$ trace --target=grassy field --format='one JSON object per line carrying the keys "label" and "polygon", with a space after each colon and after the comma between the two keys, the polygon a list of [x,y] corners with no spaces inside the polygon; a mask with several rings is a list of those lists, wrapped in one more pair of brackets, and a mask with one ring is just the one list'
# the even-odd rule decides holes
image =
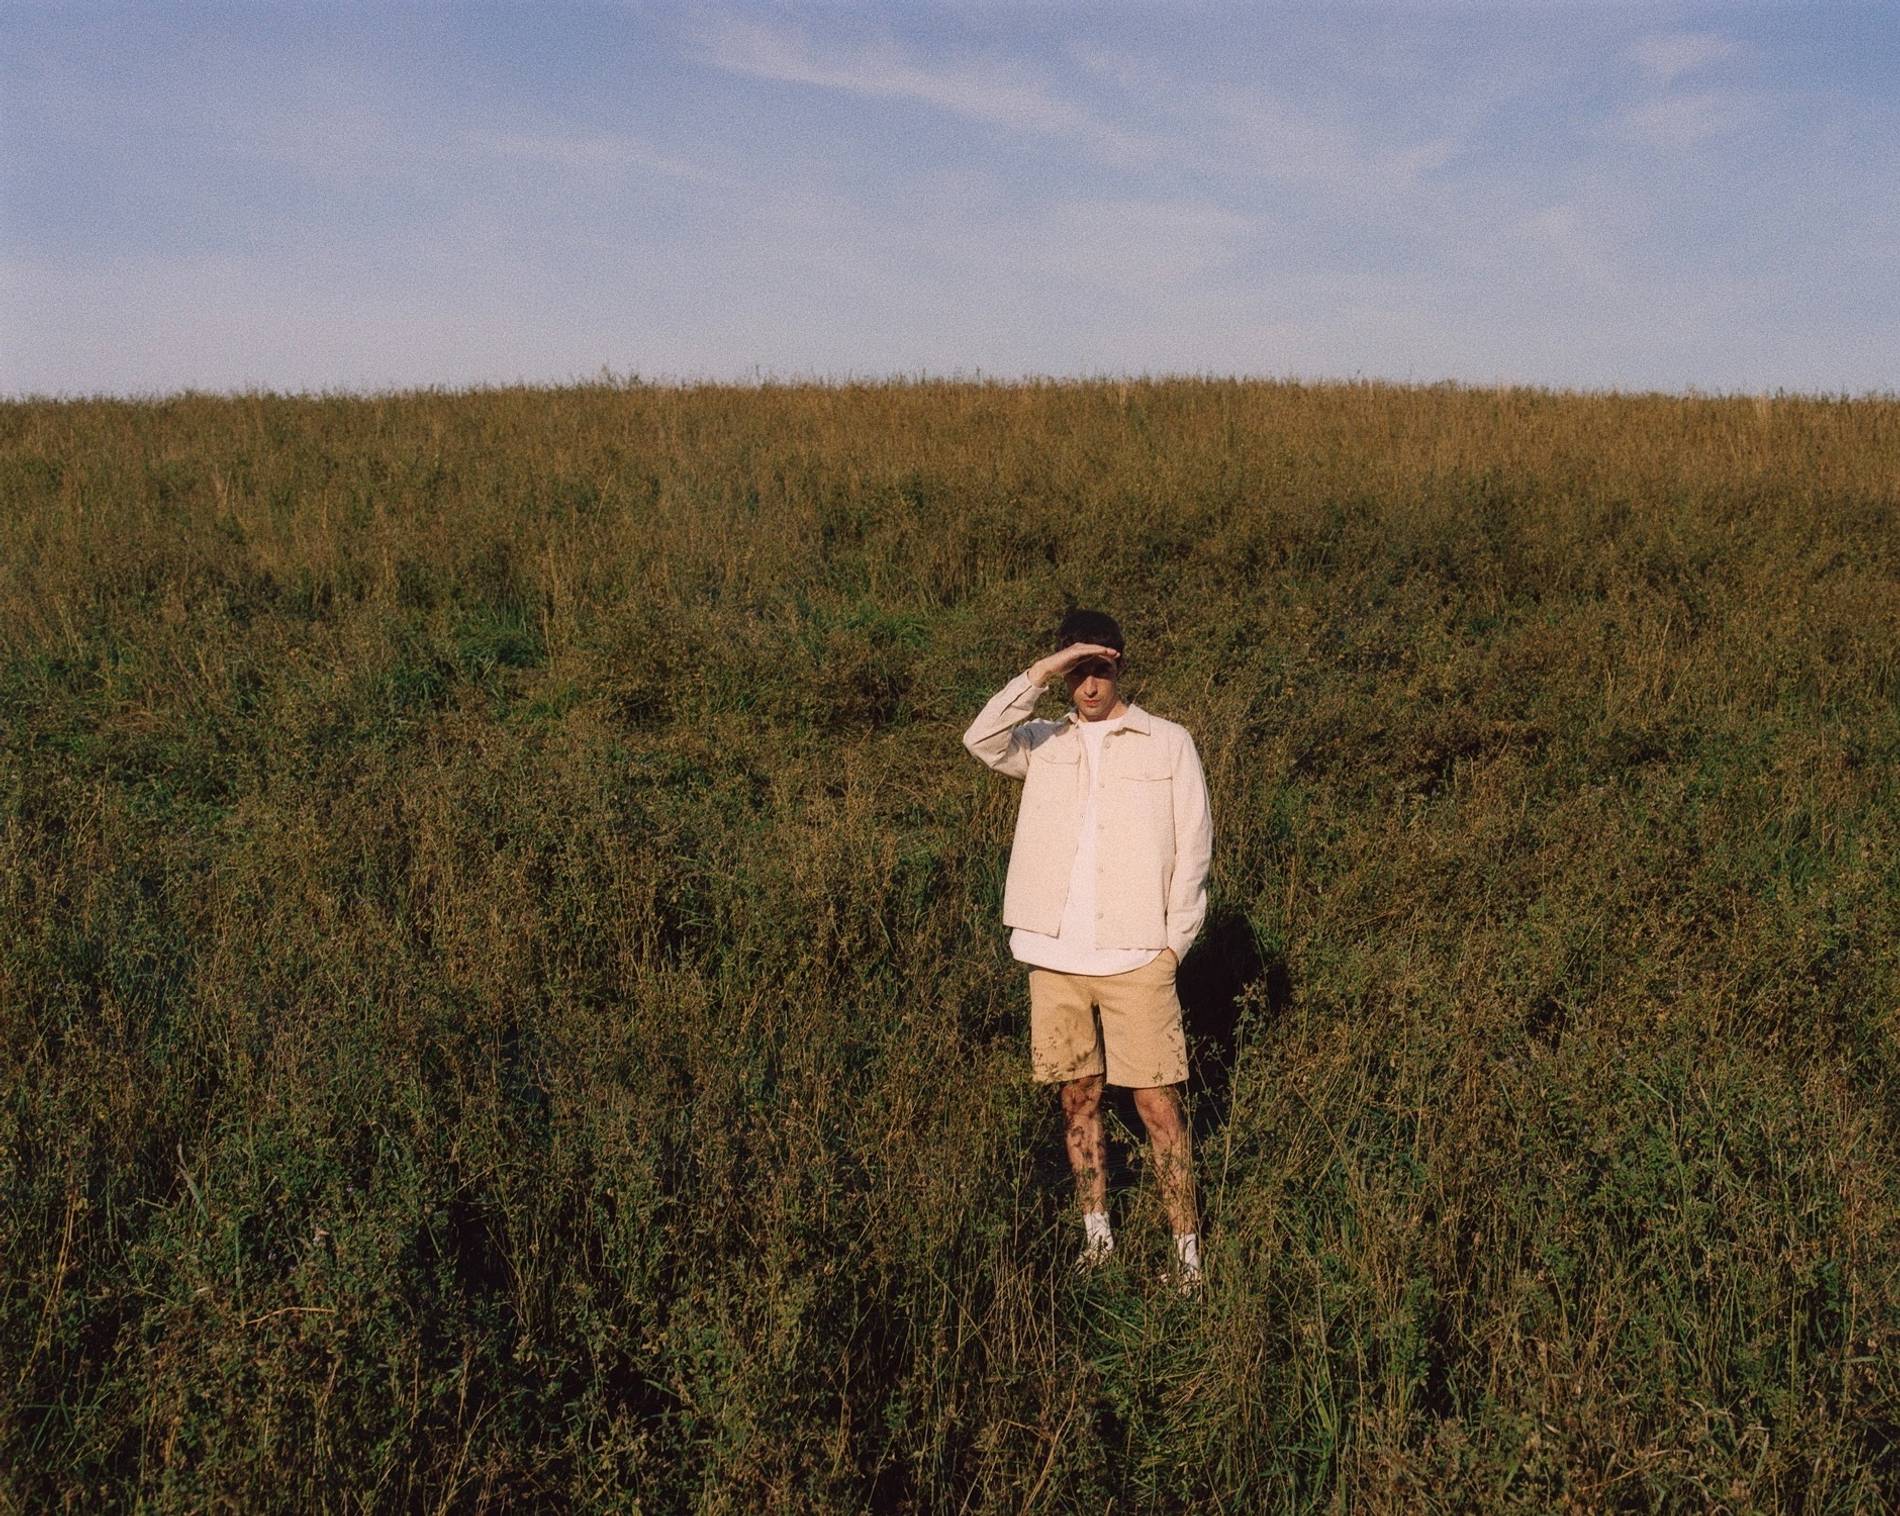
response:
{"label": "grassy field", "polygon": [[[30,1510],[574,1507],[625,1510],[1870,1510],[1900,1490],[1900,404],[1191,382],[681,389],[635,385],[359,398],[213,397],[0,404],[0,1504]],[[1077,1238],[1052,1100],[1026,1083],[1023,983],[997,919],[1015,789],[968,759],[959,731],[1076,601],[1115,610],[1129,633],[1134,697],[1197,733],[1218,831],[1209,931],[1186,965],[1210,1290],[1194,1304],[1154,1285],[1167,1238],[1125,1107],[1113,1119],[1121,1267],[1084,1283],[1065,1272]]]}

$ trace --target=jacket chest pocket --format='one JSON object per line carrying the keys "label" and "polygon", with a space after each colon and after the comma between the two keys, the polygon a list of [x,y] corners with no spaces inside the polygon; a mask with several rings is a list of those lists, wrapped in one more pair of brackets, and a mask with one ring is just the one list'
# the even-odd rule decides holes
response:
{"label": "jacket chest pocket", "polygon": [[1031,752],[1025,776],[1025,801],[1032,795],[1039,799],[1063,799],[1073,794],[1078,781],[1080,755],[1077,745],[1053,739],[1043,743]]}
{"label": "jacket chest pocket", "polygon": [[1134,786],[1161,786],[1165,790],[1172,778],[1164,755],[1150,750],[1144,743],[1139,750],[1113,754],[1107,765],[1105,777],[1112,783]]}
{"label": "jacket chest pocket", "polygon": [[1040,770],[1073,782],[1080,759],[1079,743],[1057,737],[1044,742],[1032,750],[1029,760],[1029,772],[1033,774]]}

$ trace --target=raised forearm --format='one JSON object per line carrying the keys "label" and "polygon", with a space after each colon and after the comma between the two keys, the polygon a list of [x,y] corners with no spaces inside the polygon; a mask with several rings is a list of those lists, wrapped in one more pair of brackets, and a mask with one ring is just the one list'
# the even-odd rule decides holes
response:
{"label": "raised forearm", "polygon": [[989,767],[1012,777],[1021,778],[1026,770],[1028,747],[1019,739],[1019,730],[1031,717],[1043,693],[1043,686],[1032,678],[1033,669],[1010,681],[984,707],[963,735],[965,749]]}

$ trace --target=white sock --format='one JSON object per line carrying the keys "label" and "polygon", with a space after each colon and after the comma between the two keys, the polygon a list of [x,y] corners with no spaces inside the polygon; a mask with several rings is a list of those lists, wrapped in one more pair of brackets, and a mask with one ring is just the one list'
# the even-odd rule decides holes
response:
{"label": "white sock", "polygon": [[1201,1268],[1199,1254],[1197,1233],[1175,1234],[1174,1241],[1178,1257],[1185,1271],[1196,1274]]}
{"label": "white sock", "polygon": [[1088,1249],[1113,1251],[1114,1241],[1106,1211],[1087,1211],[1083,1216]]}

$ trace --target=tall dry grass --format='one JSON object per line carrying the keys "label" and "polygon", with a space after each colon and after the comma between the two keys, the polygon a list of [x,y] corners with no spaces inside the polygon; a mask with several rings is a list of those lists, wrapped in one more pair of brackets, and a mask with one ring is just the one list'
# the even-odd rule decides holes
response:
{"label": "tall dry grass", "polygon": [[[28,1509],[574,1506],[615,1509],[1875,1509],[1900,1488],[1900,817],[1899,813],[1900,404],[1172,382],[542,391],[0,405],[0,1502]],[[1137,698],[1198,734],[1219,829],[1209,932],[1186,966],[1211,1286],[1198,1304],[1155,1289],[1163,1226],[1124,1112],[1115,1200],[1127,1266],[1082,1284],[1051,1107],[1024,1079],[1021,981],[996,920],[1014,792],[967,760],[956,735],[1070,602],[1109,605],[1129,628]]]}

